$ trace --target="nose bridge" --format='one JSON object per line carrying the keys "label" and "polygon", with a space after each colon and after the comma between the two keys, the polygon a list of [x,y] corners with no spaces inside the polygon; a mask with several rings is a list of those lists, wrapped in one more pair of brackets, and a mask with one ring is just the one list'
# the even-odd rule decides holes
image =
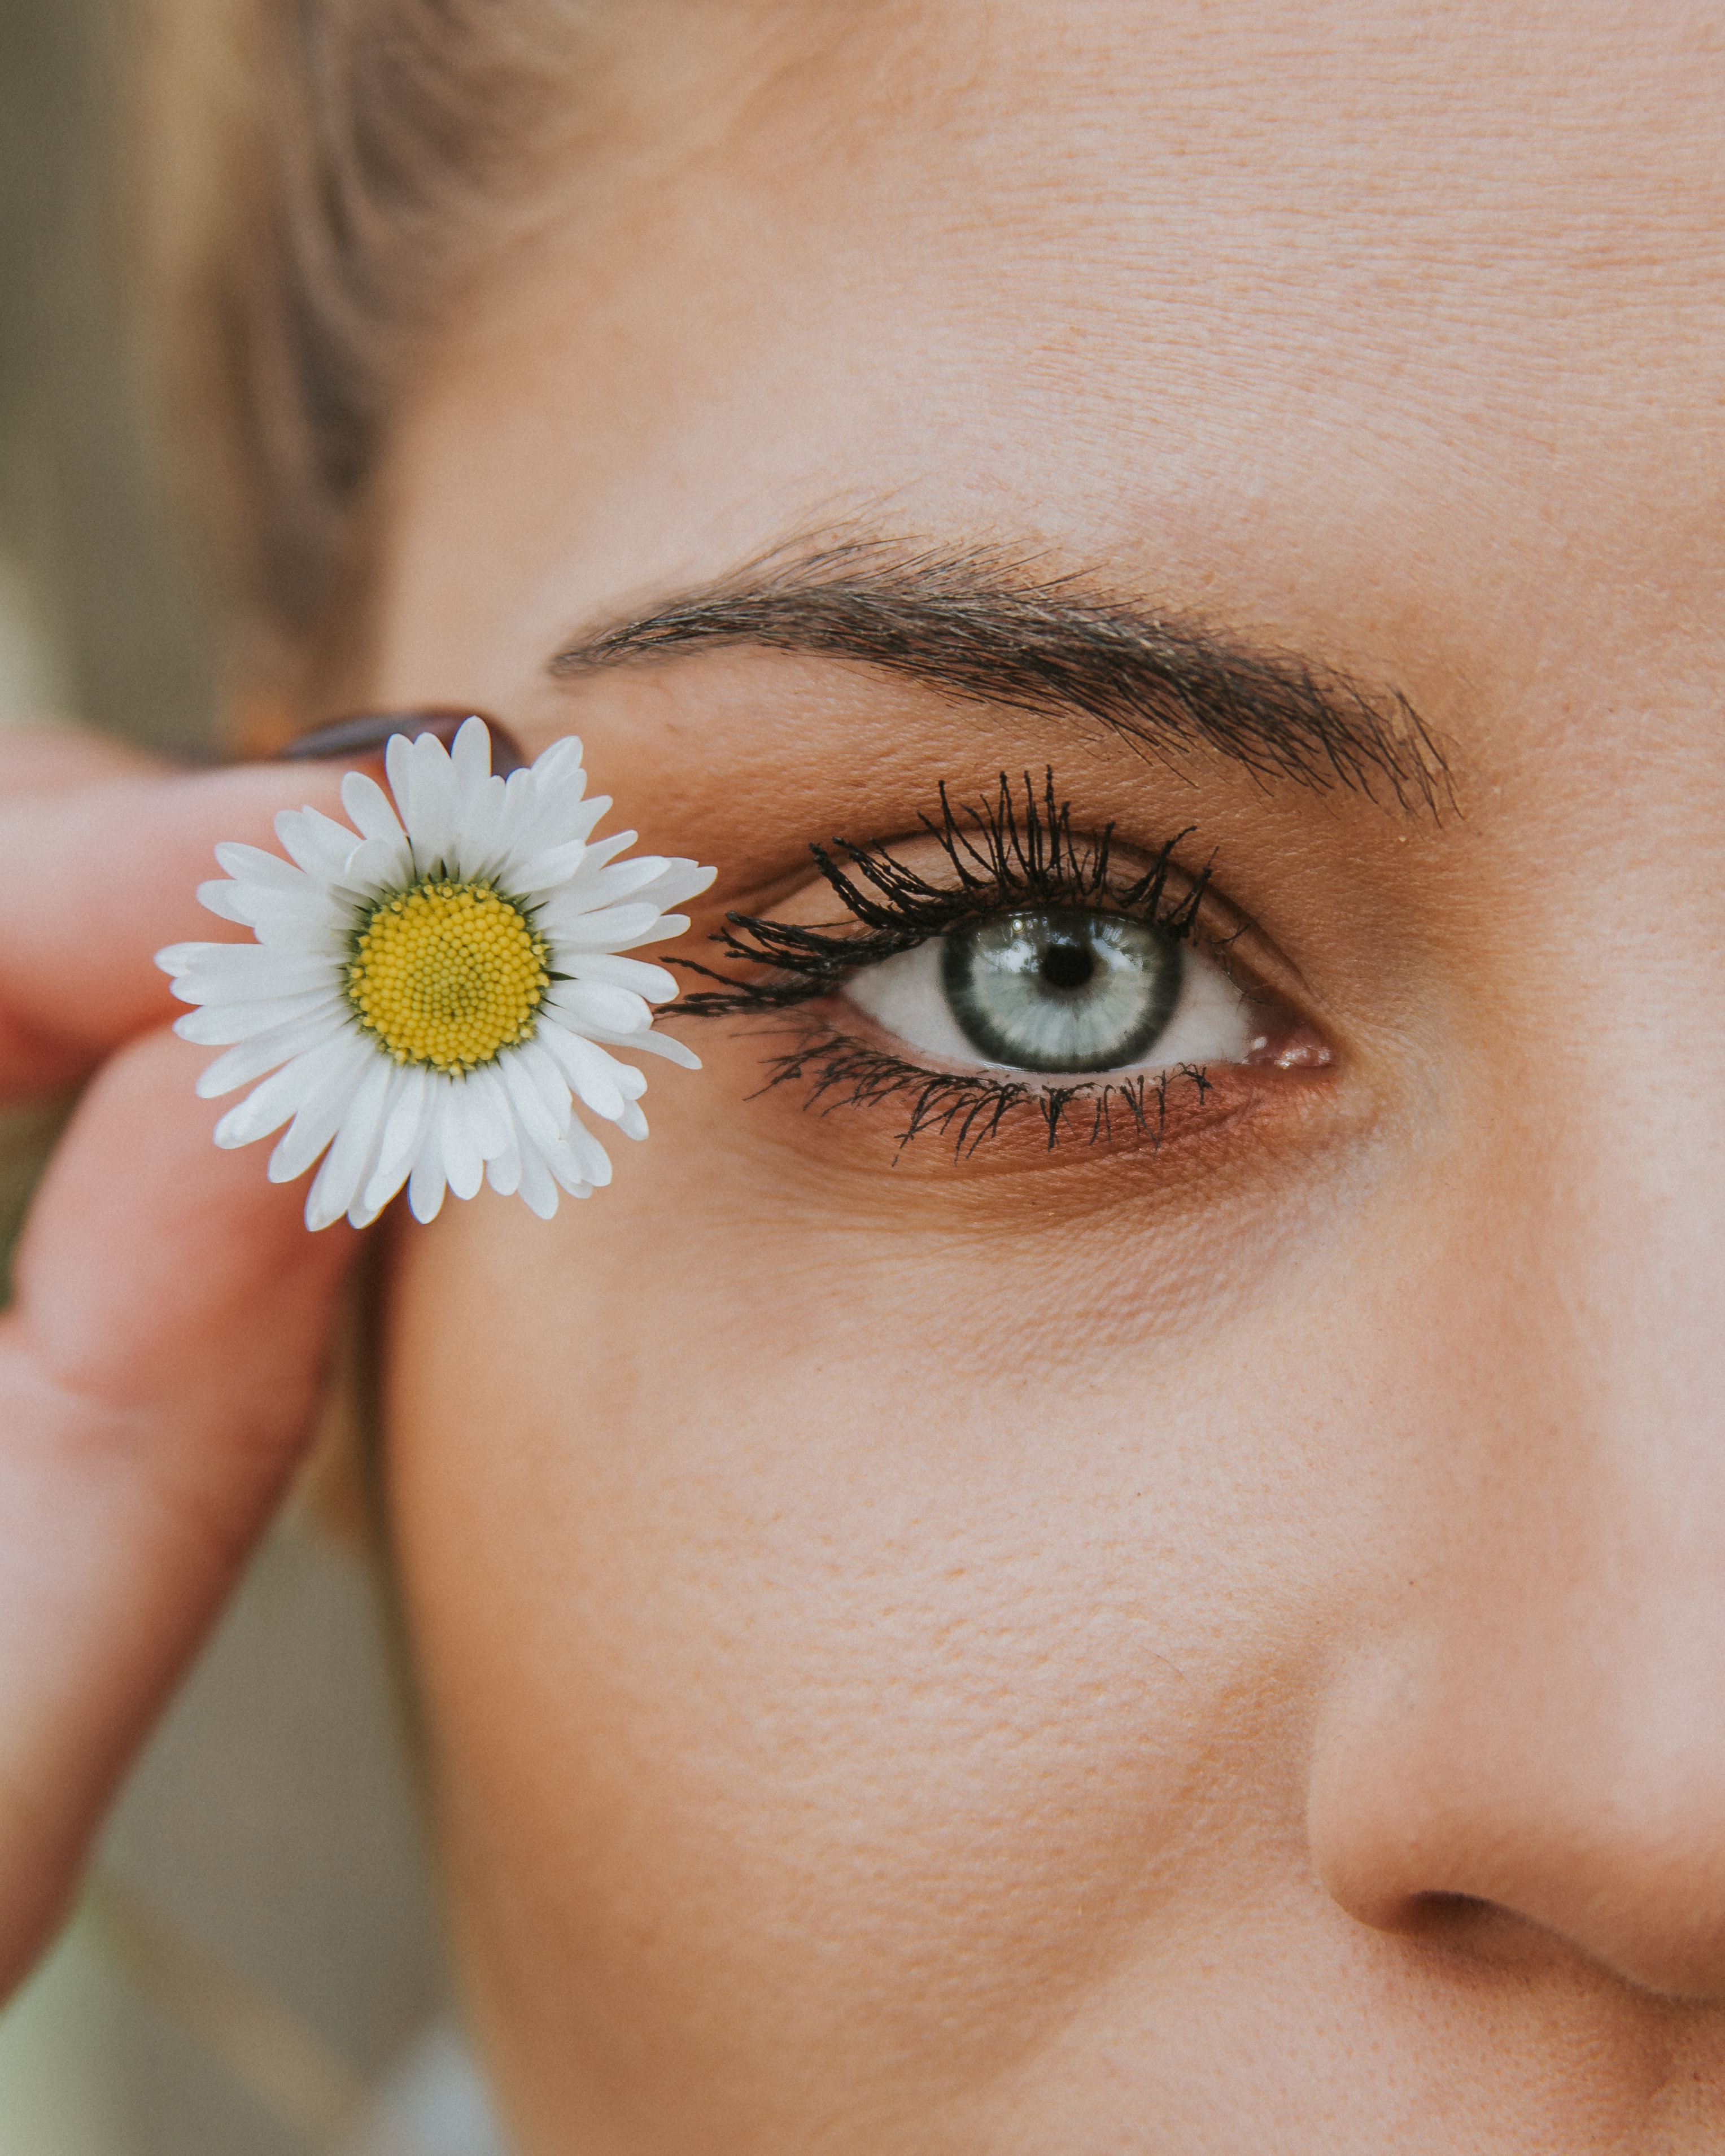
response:
{"label": "nose bridge", "polygon": [[1600,1537],[1607,1579],[1677,1582],[1697,1559],[1712,1577],[1723,1552],[1719,1509],[1725,1495],[1725,1084],[1689,1059],[1674,1059],[1653,1071],[1624,1068],[1609,1100],[1559,1123],[1551,1173],[1516,1195],[1531,1301],[1517,1328],[1553,1399],[1559,1471],[1570,1463],[1569,1484],[1595,1494],[1581,1512]]}
{"label": "nose bridge", "polygon": [[1431,1380],[1447,1422],[1471,1556],[1455,1568],[1484,1620],[1538,1630],[1553,1606],[1652,1614],[1668,1600],[1725,1584],[1725,1084],[1673,1062],[1641,1069],[1627,1055],[1586,1095],[1558,1088],[1504,1129],[1477,1208],[1457,1219],[1431,1285],[1435,1326]]}
{"label": "nose bridge", "polygon": [[1440,1240],[1425,1289],[1433,1316],[1428,1360],[1402,1394],[1425,1461],[1429,1511],[1373,1622],[1340,1658],[1318,1718],[1308,1803],[1313,1859],[1336,1898],[1366,1922],[1416,1929],[1457,1902],[1493,1903],[1552,1933],[1635,1982],[1681,1995],[1725,1996],[1725,1152],[1716,1113],[1681,1072],[1667,1069],[1599,1115],[1559,1107],[1541,1127],[1507,1132],[1485,1211]]}

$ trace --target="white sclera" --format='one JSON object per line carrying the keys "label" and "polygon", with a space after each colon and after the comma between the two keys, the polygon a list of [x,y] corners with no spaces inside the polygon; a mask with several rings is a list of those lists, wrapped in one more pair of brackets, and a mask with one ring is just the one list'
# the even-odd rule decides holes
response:
{"label": "white sclera", "polygon": [[[907,1050],[951,1066],[1010,1070],[1020,1067],[983,1058],[959,1026],[942,983],[943,938],[937,938],[860,971],[845,984],[845,995]],[[1261,1029],[1250,1001],[1214,961],[1188,943],[1180,995],[1168,1023],[1145,1056],[1121,1070],[1147,1071],[1177,1066],[1243,1062]],[[1075,1074],[1091,1082],[1115,1075],[1093,1070]],[[1026,1075],[1045,1082],[1060,1077],[1056,1071],[1025,1072]]]}

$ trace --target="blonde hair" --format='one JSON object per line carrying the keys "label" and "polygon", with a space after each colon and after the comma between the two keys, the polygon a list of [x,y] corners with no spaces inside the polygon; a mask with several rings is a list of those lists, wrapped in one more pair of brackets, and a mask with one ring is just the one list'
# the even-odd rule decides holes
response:
{"label": "blonde hair", "polygon": [[145,297],[157,328],[168,404],[232,598],[288,647],[304,647],[355,602],[356,531],[392,406],[417,357],[498,241],[500,223],[529,211],[552,155],[580,131],[590,8],[580,0],[155,0],[146,54]]}

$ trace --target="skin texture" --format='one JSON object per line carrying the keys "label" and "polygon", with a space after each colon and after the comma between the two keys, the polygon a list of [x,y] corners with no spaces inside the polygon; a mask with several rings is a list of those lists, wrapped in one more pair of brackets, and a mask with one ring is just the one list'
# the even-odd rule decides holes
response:
{"label": "skin texture", "polygon": [[[721,864],[711,909],[808,906],[809,842],[913,834],[936,794],[1050,763],[1079,824],[1209,861],[1335,1054],[1328,1071],[1262,1072],[1166,1143],[1045,1147],[1020,1129],[962,1161],[889,1106],[808,1113],[747,1023],[671,1019],[709,1067],[652,1078],[653,1137],[604,1194],[545,1227],[488,1197],[394,1244],[389,1471],[460,1940],[479,2020],[529,2151],[1701,2151],[1725,2138],[1725,1466],[1721,1441],[1720,531],[1719,19],[1708,8],[1168,8],[1001,3],[783,18],[701,12],[680,73],[655,73],[656,15],[639,28],[640,132],[616,182],[473,307],[399,429],[372,691],[382,706],[471,696],[536,743],[572,729],[649,845]],[[560,646],[800,540],[838,533],[1000,550],[1404,692],[1445,747],[1455,796],[1437,817],[1245,777],[1214,755],[1146,759],[1094,726],[942,697],[866,665],[733,648],[552,680]]]}
{"label": "skin texture", "polygon": [[[1707,7],[1141,6],[1133,0],[621,10],[604,155],[568,171],[568,211],[471,298],[401,413],[372,513],[381,546],[364,701],[489,708],[534,747],[572,730],[647,847],[721,865],[685,952],[732,908],[830,919],[810,843],[912,837],[937,803],[1050,765],[1076,825],[1211,871],[1238,963],[1328,1045],[1328,1066],[1237,1071],[1175,1093],[1165,1136],[1055,1147],[1024,1117],[966,1158],[932,1134],[901,1149],[902,1104],[809,1108],[794,1086],[766,1088],[759,1023],[671,1016],[706,1070],[651,1070],[649,1144],[621,1146],[614,1185],[547,1225],[490,1195],[389,1234],[386,1470],[456,1928],[476,2018],[526,2156],[701,2152],[1680,2156],[1725,2138],[1725,1449],[1721,1444],[1722,1001],[1720,18]],[[557,676],[571,642],[771,557],[858,537],[1025,564],[1409,698],[1449,763],[1435,812],[1252,776],[1212,752],[1146,757],[1096,722],[951,696],[875,665],[736,644]],[[321,1336],[311,1306],[270,1368],[239,1337],[227,1407],[185,1425],[228,1530],[192,1591],[132,1533],[130,1605],[50,1580],[93,1668],[121,1637],[159,1640],[100,1707],[11,1648],[19,1698],[80,1698],[77,1729],[20,1711],[8,1790],[89,1819],[285,1471]],[[161,1020],[162,994],[65,1050],[89,983],[33,914],[18,1090]],[[201,1147],[215,1110],[185,1101],[184,1156],[225,1178],[210,1208],[272,1266],[295,1262],[298,1197]],[[74,1150],[38,1211],[36,1264],[100,1240]],[[182,783],[187,852],[254,831]],[[48,1518],[91,1458],[79,1429],[44,1448],[67,1481],[30,1499]],[[321,783],[247,775],[254,818]],[[211,1259],[197,1337],[234,1342]],[[129,1123],[94,1128],[116,1173]]]}

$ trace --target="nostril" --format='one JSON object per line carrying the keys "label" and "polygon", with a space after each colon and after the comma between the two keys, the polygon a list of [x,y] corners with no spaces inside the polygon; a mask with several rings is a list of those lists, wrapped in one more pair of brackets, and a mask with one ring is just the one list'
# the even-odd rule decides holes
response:
{"label": "nostril", "polygon": [[1497,1968],[1514,1967],[1537,1960],[1549,1960],[1558,1937],[1544,1926],[1490,1899],[1465,1893],[1435,1892],[1416,1894],[1407,1901],[1404,1922],[1388,1927],[1432,1948],[1446,1950]]}
{"label": "nostril", "polygon": [[1601,1966],[1600,1958],[1568,1937],[1532,1917],[1485,1897],[1451,1892],[1423,1892],[1411,1895],[1394,1907],[1374,1912],[1372,1928],[1397,1935],[1416,1950],[1484,1971],[1507,1974],[1548,1969],[1556,1963]]}
{"label": "nostril", "polygon": [[1445,1892],[1419,1893],[1409,1899],[1408,1930],[1415,1932],[1465,1926],[1489,1916],[1503,1914],[1498,1905],[1484,1897],[1464,1893]]}

